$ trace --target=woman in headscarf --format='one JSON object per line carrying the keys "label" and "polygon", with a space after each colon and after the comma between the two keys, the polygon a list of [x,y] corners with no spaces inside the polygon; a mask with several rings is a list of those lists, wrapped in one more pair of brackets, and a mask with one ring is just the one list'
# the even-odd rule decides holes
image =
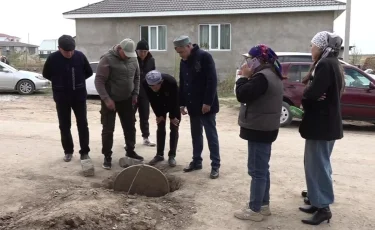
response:
{"label": "woman in headscarf", "polygon": [[234,213],[235,217],[243,220],[262,221],[264,217],[271,215],[269,206],[270,194],[270,180],[269,163],[271,155],[271,147],[278,135],[280,123],[280,119],[283,97],[282,70],[277,56],[273,50],[265,45],[258,45],[250,49],[249,53],[246,56],[248,62],[241,67],[242,77],[236,81],[236,92],[237,100],[241,103],[241,107],[239,117],[240,137],[248,141],[248,174],[252,177],[250,188],[250,202],[247,203],[245,208]]}
{"label": "woman in headscarf", "polygon": [[312,218],[308,219],[302,220],[304,224],[317,225],[324,221],[328,222],[333,217],[329,206],[333,203],[334,199],[332,180],[331,176],[332,172],[330,158],[335,142],[343,137],[343,131],[340,100],[345,84],[343,71],[338,59],[338,55],[342,44],[342,39],[335,34],[324,31],[316,34],[311,41],[311,49],[312,57],[314,62],[309,75],[305,79],[305,83],[308,83],[303,95],[302,103],[304,110],[304,115],[299,130],[302,137],[306,139],[304,157],[306,182],[307,186],[308,196],[311,205],[304,207],[299,207],[302,212],[313,214]]}

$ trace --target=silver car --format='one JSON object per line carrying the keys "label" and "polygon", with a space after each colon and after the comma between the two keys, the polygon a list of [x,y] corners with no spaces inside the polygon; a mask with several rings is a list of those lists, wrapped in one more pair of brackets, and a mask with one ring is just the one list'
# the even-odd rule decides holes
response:
{"label": "silver car", "polygon": [[19,94],[26,95],[33,94],[34,92],[51,88],[51,84],[49,80],[45,79],[41,74],[33,72],[18,70],[13,67],[6,64],[0,61],[0,91],[5,92],[18,92]]}

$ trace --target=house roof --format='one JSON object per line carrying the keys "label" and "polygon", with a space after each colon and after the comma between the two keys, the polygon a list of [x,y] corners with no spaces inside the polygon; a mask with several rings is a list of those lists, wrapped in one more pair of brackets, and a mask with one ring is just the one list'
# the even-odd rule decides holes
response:
{"label": "house roof", "polygon": [[65,18],[90,18],[113,17],[134,17],[155,16],[198,15],[234,14],[255,13],[297,12],[310,11],[323,11],[327,10],[334,11],[343,11],[346,7],[345,3],[335,0],[252,0],[185,0],[182,2],[179,0],[105,0],[77,9],[63,13]]}
{"label": "house roof", "polygon": [[9,34],[0,33],[0,37],[14,38],[18,38],[19,40],[19,37],[8,35]]}
{"label": "house roof", "polygon": [[32,48],[32,47],[36,48],[39,46],[30,44],[20,42],[4,41],[0,41],[0,47],[28,47]]}
{"label": "house roof", "polygon": [[45,39],[47,40],[43,40],[40,45],[39,48],[40,51],[56,51],[58,46],[58,39]]}

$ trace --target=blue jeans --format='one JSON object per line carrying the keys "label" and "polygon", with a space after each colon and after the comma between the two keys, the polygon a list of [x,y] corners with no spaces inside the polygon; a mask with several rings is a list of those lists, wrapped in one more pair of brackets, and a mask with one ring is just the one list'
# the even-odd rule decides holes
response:
{"label": "blue jeans", "polygon": [[255,212],[259,212],[262,205],[269,205],[270,195],[269,193],[270,189],[270,180],[269,163],[271,155],[271,149],[272,143],[268,143],[256,142],[248,141],[248,173],[252,178],[251,182],[250,191],[250,199],[249,208]]}
{"label": "blue jeans", "polygon": [[190,119],[191,132],[193,149],[193,163],[197,165],[201,165],[203,160],[201,156],[203,149],[203,127],[204,127],[209,149],[210,151],[211,166],[214,170],[220,168],[220,162],[219,143],[217,131],[216,126],[216,114],[205,114],[207,115],[195,116],[191,116]]}
{"label": "blue jeans", "polygon": [[307,186],[308,195],[311,205],[319,208],[323,208],[328,206],[334,202],[334,196],[332,180],[331,176],[332,174],[332,170],[330,161],[330,157],[334,146],[335,141],[310,140],[306,140],[305,145],[304,162],[305,160],[305,174]]}

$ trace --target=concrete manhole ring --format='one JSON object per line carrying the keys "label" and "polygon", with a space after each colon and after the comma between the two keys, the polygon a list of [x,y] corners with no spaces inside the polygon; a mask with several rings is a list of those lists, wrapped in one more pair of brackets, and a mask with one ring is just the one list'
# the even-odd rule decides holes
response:
{"label": "concrete manhole ring", "polygon": [[121,171],[116,177],[114,181],[113,186],[114,191],[126,192],[129,194],[136,194],[145,196],[150,197],[160,197],[165,195],[170,192],[169,182],[163,172],[156,168],[149,165],[141,164],[143,165],[134,165],[126,168]]}

